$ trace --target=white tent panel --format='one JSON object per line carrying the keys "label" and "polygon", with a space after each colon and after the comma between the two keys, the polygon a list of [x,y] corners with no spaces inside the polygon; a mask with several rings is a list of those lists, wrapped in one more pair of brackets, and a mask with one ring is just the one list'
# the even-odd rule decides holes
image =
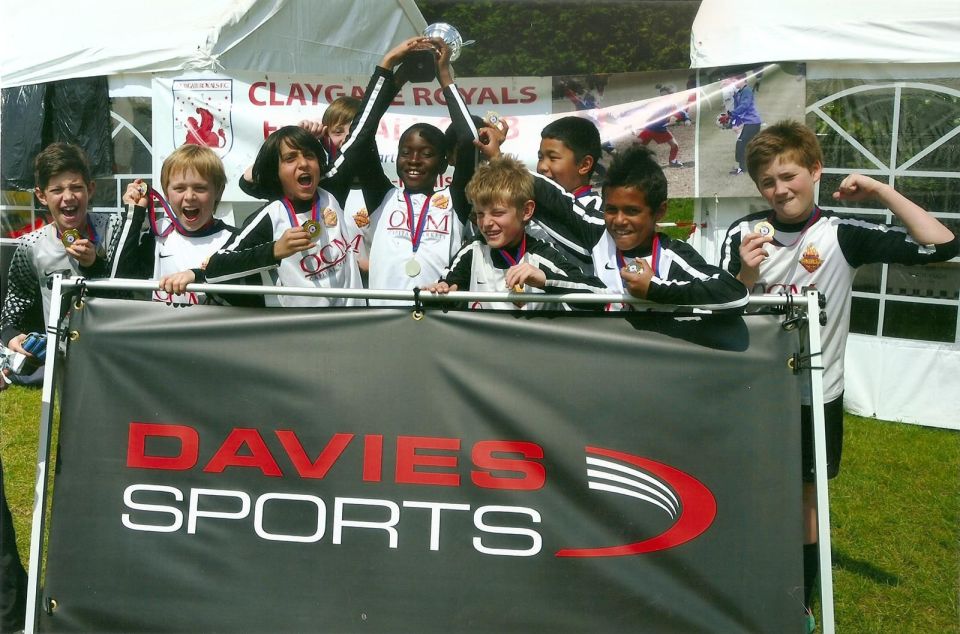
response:
{"label": "white tent panel", "polygon": [[319,74],[366,73],[396,42],[421,32],[426,23],[412,0],[211,0],[196,2],[189,0],[142,1],[88,0],[80,2],[0,0],[6,30],[0,60],[0,85],[7,87],[89,76],[198,70],[226,71],[241,70]]}
{"label": "white tent panel", "polygon": [[692,27],[691,40],[691,68],[703,68],[747,64],[766,61],[848,61],[872,63],[902,62],[915,63],[960,62],[960,48],[955,44],[960,31],[960,3],[955,0],[920,0],[914,3],[895,0],[856,0],[845,2],[833,0],[806,0],[802,2],[771,2],[767,0],[703,0]]}

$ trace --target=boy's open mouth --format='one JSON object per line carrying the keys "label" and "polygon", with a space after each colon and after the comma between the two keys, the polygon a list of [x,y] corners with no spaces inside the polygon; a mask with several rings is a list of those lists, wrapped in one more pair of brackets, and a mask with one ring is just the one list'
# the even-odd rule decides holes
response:
{"label": "boy's open mouth", "polygon": [[298,176],[297,179],[298,184],[305,187],[312,184],[312,175],[305,173]]}
{"label": "boy's open mouth", "polygon": [[191,208],[183,208],[182,212],[184,220],[192,223],[198,220],[201,213],[199,209]]}

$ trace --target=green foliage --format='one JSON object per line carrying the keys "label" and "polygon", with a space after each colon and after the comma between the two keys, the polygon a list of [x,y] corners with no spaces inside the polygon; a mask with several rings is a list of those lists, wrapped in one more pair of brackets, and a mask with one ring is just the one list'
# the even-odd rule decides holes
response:
{"label": "green foliage", "polygon": [[457,27],[464,39],[475,39],[478,43],[467,48],[455,64],[458,74],[465,76],[536,76],[628,72],[688,68],[690,63],[689,52],[690,29],[700,4],[699,0],[646,1],[604,0],[589,2],[559,2],[555,0],[526,0],[521,2],[491,1],[418,0],[417,4],[428,23],[447,22]]}

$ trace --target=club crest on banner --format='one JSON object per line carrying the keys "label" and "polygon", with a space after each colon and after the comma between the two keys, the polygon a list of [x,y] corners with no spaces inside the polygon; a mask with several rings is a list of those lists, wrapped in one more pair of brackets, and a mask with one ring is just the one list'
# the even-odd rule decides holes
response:
{"label": "club crest on banner", "polygon": [[187,79],[173,81],[173,146],[178,147],[184,144],[202,145],[210,148],[222,159],[230,150],[233,144],[233,134],[231,122],[233,79]]}

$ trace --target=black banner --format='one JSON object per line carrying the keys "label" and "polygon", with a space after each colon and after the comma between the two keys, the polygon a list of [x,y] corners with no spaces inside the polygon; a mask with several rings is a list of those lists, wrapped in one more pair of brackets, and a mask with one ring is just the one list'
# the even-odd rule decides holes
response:
{"label": "black banner", "polygon": [[155,303],[91,299],[71,316],[70,329],[80,333],[68,350],[61,408],[60,441],[43,604],[57,607],[41,616],[42,631],[289,632],[317,631],[426,632],[498,631],[799,632],[803,623],[799,457],[799,381],[785,361],[801,344],[774,316],[565,315],[429,311],[418,321],[406,310],[261,310],[198,306],[179,310]]}

